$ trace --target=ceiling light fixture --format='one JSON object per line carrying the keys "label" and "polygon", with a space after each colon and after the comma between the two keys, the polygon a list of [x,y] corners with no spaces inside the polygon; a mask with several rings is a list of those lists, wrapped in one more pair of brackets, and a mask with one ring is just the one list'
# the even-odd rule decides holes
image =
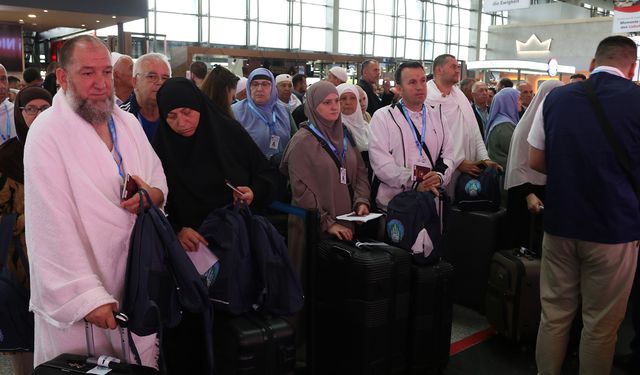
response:
{"label": "ceiling light fixture", "polygon": [[117,18],[114,14],[112,17],[112,19],[116,19]]}
{"label": "ceiling light fixture", "polygon": [[96,23],[100,23],[100,20],[96,20]]}
{"label": "ceiling light fixture", "polygon": [[34,14],[28,14],[28,17],[31,18],[35,18],[38,17]]}
{"label": "ceiling light fixture", "polygon": [[24,23],[24,20],[23,19],[19,19],[19,23]]}
{"label": "ceiling light fixture", "polygon": [[48,10],[44,9],[43,11],[44,13],[48,13]]}
{"label": "ceiling light fixture", "polygon": [[85,24],[81,24],[81,27],[85,27]]}

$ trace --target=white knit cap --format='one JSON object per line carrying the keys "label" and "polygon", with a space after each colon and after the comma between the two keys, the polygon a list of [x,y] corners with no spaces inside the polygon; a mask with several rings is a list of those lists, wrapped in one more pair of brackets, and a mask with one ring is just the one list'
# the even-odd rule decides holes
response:
{"label": "white knit cap", "polygon": [[328,71],[331,73],[337,78],[343,82],[347,82],[348,78],[348,77],[346,69],[338,66],[336,66],[332,68]]}
{"label": "white knit cap", "polygon": [[239,93],[244,90],[246,89],[247,82],[247,78],[245,77],[240,77],[240,78],[237,83],[236,90],[237,93]]}
{"label": "white knit cap", "polygon": [[281,74],[275,77],[275,81],[276,85],[280,83],[280,82],[284,82],[289,81],[287,82],[292,82],[292,77],[288,74]]}

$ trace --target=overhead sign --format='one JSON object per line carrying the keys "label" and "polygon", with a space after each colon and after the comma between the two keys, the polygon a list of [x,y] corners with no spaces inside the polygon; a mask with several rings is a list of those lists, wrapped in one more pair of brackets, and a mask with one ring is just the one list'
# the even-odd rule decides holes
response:
{"label": "overhead sign", "polygon": [[23,48],[22,29],[20,25],[16,24],[0,24],[0,63],[2,63],[8,72],[20,72],[24,69],[23,62]]}
{"label": "overhead sign", "polygon": [[640,31],[640,5],[632,1],[623,1],[613,0],[614,8],[613,32],[618,33],[635,32]]}
{"label": "overhead sign", "polygon": [[521,9],[530,8],[530,0],[483,0],[483,10],[486,12],[493,12],[509,10]]}

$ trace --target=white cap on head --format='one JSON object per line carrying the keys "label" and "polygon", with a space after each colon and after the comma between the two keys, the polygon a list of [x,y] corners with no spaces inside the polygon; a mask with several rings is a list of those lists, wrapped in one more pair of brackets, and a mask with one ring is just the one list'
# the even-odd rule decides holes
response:
{"label": "white cap on head", "polygon": [[237,83],[236,90],[237,93],[239,93],[244,90],[246,89],[247,82],[247,78],[245,77],[240,77],[240,78]]}
{"label": "white cap on head", "polygon": [[344,83],[348,81],[348,77],[346,69],[338,66],[332,67],[334,68],[329,69],[329,72]]}
{"label": "white cap on head", "polygon": [[120,58],[125,56],[117,52],[111,52],[111,62],[112,66],[116,64],[116,63]]}
{"label": "white cap on head", "polygon": [[292,83],[292,77],[288,74],[281,74],[275,77],[275,83],[276,85],[280,83],[281,82],[287,82],[287,81]]}

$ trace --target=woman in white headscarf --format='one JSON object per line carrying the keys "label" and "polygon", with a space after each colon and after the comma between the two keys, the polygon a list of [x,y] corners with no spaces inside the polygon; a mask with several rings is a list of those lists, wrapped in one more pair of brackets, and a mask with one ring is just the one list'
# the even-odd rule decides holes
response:
{"label": "woman in white headscarf", "polygon": [[359,93],[359,101],[361,110],[364,120],[366,123],[370,123],[372,117],[366,110],[368,106],[368,98],[365,91],[360,86],[356,85],[356,87]]}
{"label": "woman in white headscarf", "polygon": [[507,222],[512,225],[510,245],[529,247],[530,219],[530,212],[536,214],[541,212],[544,198],[544,187],[546,183],[546,175],[537,172],[530,168],[528,154],[529,145],[526,139],[532,126],[534,118],[545,98],[554,88],[564,85],[561,81],[550,80],[543,83],[513,132],[506,167],[505,188],[508,192],[507,215]]}
{"label": "woman in white headscarf", "polygon": [[362,112],[360,109],[360,96],[356,85],[344,83],[337,86],[338,95],[340,99],[340,103],[342,123],[345,125],[352,135],[359,151],[364,152],[368,151],[369,139],[369,127],[363,117]]}

